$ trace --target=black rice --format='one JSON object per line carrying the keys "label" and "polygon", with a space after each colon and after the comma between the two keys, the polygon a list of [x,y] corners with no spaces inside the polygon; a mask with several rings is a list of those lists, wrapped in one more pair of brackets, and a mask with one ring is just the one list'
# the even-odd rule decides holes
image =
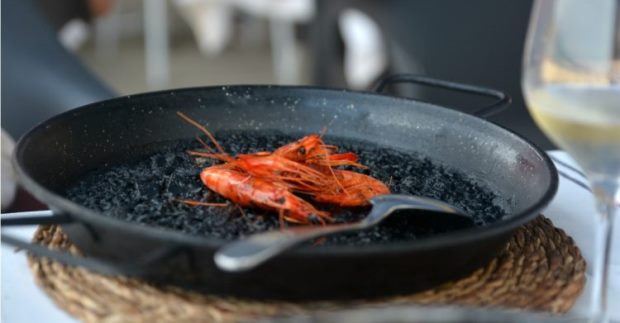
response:
{"label": "black rice", "polygon": [[[185,150],[202,148],[195,140],[158,144],[157,151],[137,160],[89,172],[66,190],[66,196],[75,202],[109,216],[146,225],[157,226],[180,231],[188,234],[214,237],[229,240],[242,236],[279,227],[277,215],[263,210],[241,208],[232,204],[228,207],[192,207],[179,203],[175,199],[189,199],[212,202],[227,202],[223,198],[207,189],[198,178],[201,169],[220,162],[188,156]],[[496,201],[498,197],[493,191],[479,183],[473,178],[438,164],[416,154],[378,147],[371,144],[327,137],[324,141],[340,146],[342,151],[353,151],[358,154],[362,163],[368,166],[368,170],[361,171],[387,183],[393,193],[406,193],[436,198],[455,205],[474,217],[476,225],[485,225],[500,219],[505,212]],[[325,244],[363,244],[393,242],[420,238],[453,230],[439,225],[422,225],[415,221],[415,216],[393,216],[383,224],[372,229],[361,232],[334,236],[321,242]],[[222,132],[215,135],[228,153],[250,153],[258,151],[269,151],[299,138],[276,133],[267,134],[263,132]],[[345,209],[322,205],[318,208],[330,210],[338,223],[356,221],[366,214],[367,208]]]}

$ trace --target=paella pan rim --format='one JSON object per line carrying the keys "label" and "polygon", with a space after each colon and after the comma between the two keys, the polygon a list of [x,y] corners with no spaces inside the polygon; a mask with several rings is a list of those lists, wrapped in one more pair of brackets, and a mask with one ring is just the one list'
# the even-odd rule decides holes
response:
{"label": "paella pan rim", "polygon": [[311,86],[251,85],[221,85],[219,86],[194,87],[157,91],[119,97],[93,103],[73,109],[49,119],[34,127],[18,141],[12,162],[20,182],[24,188],[44,203],[48,204],[54,213],[65,213],[79,221],[92,222],[112,227],[120,227],[124,230],[137,235],[165,241],[169,243],[199,247],[218,248],[231,241],[211,237],[191,235],[170,229],[136,223],[107,216],[73,202],[49,190],[29,175],[20,162],[25,148],[33,135],[55,121],[78,116],[82,112],[94,109],[104,109],[108,102],[140,97],[156,96],[166,93],[178,93],[186,91],[206,91],[225,88],[230,89],[236,88],[299,90],[315,90],[345,93],[363,96],[380,96],[398,102],[423,103],[437,109],[448,110],[452,113],[460,114],[464,118],[474,118],[510,135],[525,143],[542,159],[550,178],[549,186],[537,200],[522,212],[484,226],[461,230],[417,240],[360,246],[350,245],[331,245],[319,248],[304,246],[291,250],[290,255],[301,255],[341,256],[346,254],[367,255],[379,253],[401,253],[405,251],[427,250],[475,241],[509,232],[537,217],[539,212],[551,201],[557,190],[558,184],[558,174],[550,158],[539,148],[528,140],[509,130],[485,120],[445,107],[415,100],[371,92]]}

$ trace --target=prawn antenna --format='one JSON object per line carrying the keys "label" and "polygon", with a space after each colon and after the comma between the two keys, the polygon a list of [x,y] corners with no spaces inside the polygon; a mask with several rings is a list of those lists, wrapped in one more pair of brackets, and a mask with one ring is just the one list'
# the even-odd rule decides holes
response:
{"label": "prawn antenna", "polygon": [[331,119],[327,125],[322,128],[319,134],[319,138],[323,139],[324,135],[326,134],[328,130],[336,119],[335,117]]}
{"label": "prawn antenna", "polygon": [[211,141],[216,147],[218,151],[222,154],[226,154],[226,153],[222,147],[211,133],[205,126],[201,125],[183,113],[179,111],[177,111],[177,115],[183,119],[185,121],[191,125],[202,131]]}
{"label": "prawn antenna", "polygon": [[196,134],[195,139],[210,153],[215,153],[215,152],[212,148],[208,146],[208,144],[197,135]]}

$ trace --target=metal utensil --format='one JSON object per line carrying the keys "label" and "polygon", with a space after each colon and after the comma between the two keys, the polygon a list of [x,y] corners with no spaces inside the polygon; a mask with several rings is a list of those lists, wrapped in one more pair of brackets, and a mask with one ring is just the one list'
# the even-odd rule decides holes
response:
{"label": "metal utensil", "polygon": [[407,195],[388,194],[375,197],[371,199],[372,209],[366,218],[358,222],[323,226],[310,226],[290,228],[283,230],[266,232],[250,236],[246,239],[234,242],[219,249],[214,256],[214,260],[217,266],[224,271],[235,272],[248,270],[256,267],[286,250],[305,241],[315,238],[332,234],[367,229],[381,222],[395,211],[404,209],[413,210],[433,211],[440,212],[431,216],[441,217],[441,220],[462,226],[473,226],[473,220],[455,207],[444,202],[429,198]]}

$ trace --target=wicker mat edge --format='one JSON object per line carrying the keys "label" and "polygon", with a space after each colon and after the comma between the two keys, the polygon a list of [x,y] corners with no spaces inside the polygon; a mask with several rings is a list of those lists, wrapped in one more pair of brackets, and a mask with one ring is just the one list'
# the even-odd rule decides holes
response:
{"label": "wicker mat edge", "polygon": [[[230,322],[280,315],[299,314],[317,310],[332,310],[362,306],[381,306],[411,304],[448,304],[486,307],[518,308],[526,310],[564,313],[572,307],[584,287],[586,263],[574,241],[562,230],[554,227],[550,220],[541,216],[518,230],[500,254],[484,267],[464,278],[420,293],[380,299],[349,302],[321,302],[301,303],[249,300],[204,295],[171,287],[157,287],[136,279],[103,276],[80,268],[69,267],[46,259],[29,256],[29,264],[36,281],[54,301],[58,306],[77,318],[87,322],[179,322],[185,321]],[[74,254],[79,254],[58,226],[40,226],[33,240],[54,249],[68,250]]]}

